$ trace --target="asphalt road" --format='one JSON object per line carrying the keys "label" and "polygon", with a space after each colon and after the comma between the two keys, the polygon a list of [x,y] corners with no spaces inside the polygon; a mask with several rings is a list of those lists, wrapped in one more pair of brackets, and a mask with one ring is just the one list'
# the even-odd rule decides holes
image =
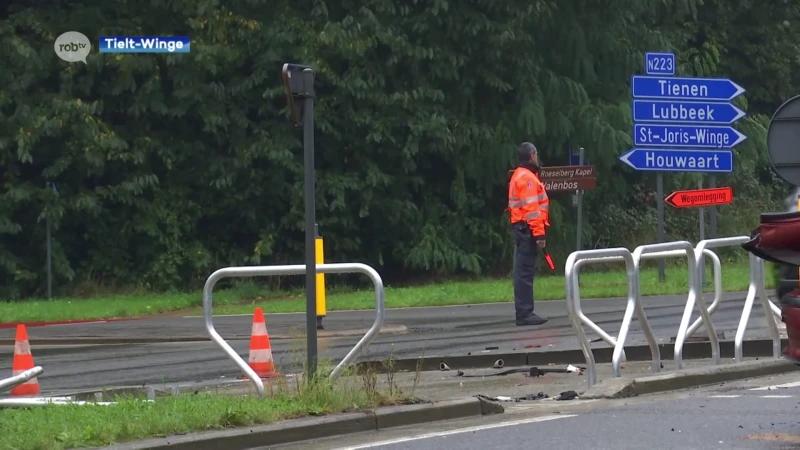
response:
{"label": "asphalt road", "polygon": [[[401,332],[382,333],[362,356],[370,358],[385,357],[391,353],[397,358],[442,355],[464,355],[494,347],[496,352],[519,351],[542,351],[578,348],[563,301],[537,302],[537,311],[552,320],[542,327],[516,327],[513,322],[512,304],[500,304],[431,308],[391,309],[387,311],[385,325]],[[216,345],[207,341],[194,342],[85,346],[32,346],[35,363],[44,367],[45,373],[39,380],[45,392],[113,386],[208,380],[239,376],[238,370]],[[208,339],[202,318],[161,317],[145,320],[36,327],[27,329],[32,340],[45,338],[66,340],[81,337],[121,338],[140,337],[158,338],[191,337]],[[319,338],[320,358],[338,361],[350,350],[374,321],[374,311],[344,311],[331,313],[325,320],[327,337]],[[277,365],[291,371],[304,361],[305,342],[302,336],[305,319],[304,314],[274,314],[266,317]],[[658,338],[667,343],[676,334],[685,302],[684,296],[661,296],[643,298],[648,316]],[[582,300],[583,312],[611,335],[616,335],[626,303],[624,299]],[[213,319],[217,330],[242,357],[247,357],[252,316],[226,316]],[[732,340],[738,323],[744,298],[742,294],[727,294],[714,317],[715,326]],[[766,338],[766,327],[760,305],[754,305],[747,338]],[[0,374],[10,373],[13,347],[8,345],[0,355]],[[645,343],[635,319],[629,337],[629,344]],[[14,329],[0,329],[0,339],[14,338]]]}
{"label": "asphalt road", "polygon": [[643,449],[795,449],[800,448],[800,375],[796,372],[776,378],[761,378],[689,391],[622,400],[602,401],[570,407],[566,401],[560,411],[531,409],[526,412],[458,421],[443,422],[276,447],[285,450],[355,449],[378,448],[384,450],[438,450],[442,448],[476,449],[553,448],[636,450]]}

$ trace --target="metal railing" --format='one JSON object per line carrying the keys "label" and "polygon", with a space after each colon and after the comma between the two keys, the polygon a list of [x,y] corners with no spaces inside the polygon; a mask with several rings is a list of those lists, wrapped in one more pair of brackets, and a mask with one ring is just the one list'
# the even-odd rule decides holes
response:
{"label": "metal railing", "polygon": [[[566,303],[570,320],[576,333],[587,363],[587,382],[590,387],[596,383],[596,364],[592,350],[582,325],[586,324],[605,341],[614,347],[612,358],[612,370],[615,377],[619,377],[621,363],[624,353],[624,347],[633,314],[642,312],[641,308],[637,308],[637,300],[634,293],[638,291],[638,279],[635,275],[635,266],[631,252],[625,248],[604,249],[577,251],[569,255],[565,265]],[[583,314],[580,304],[580,294],[579,277],[580,269],[583,265],[624,261],[626,266],[628,283],[628,300],[627,305],[617,339],[613,338]],[[639,316],[642,327],[650,327],[645,317]],[[658,352],[657,344],[654,340],[651,344],[651,350]]]}
{"label": "metal railing", "polygon": [[[259,396],[263,397],[265,393],[263,381],[247,363],[216,331],[213,322],[213,306],[212,295],[214,287],[218,281],[227,278],[236,278],[262,276],[289,275],[300,275],[306,273],[306,265],[278,265],[274,266],[254,266],[221,268],[210,275],[205,284],[203,292],[203,299],[204,317],[206,329],[211,338],[252,382]],[[336,263],[334,264],[320,264],[316,266],[317,272],[326,274],[361,273],[366,275],[372,280],[375,290],[376,318],[372,326],[362,338],[334,369],[330,375],[331,380],[339,377],[343,369],[355,359],[363,348],[369,346],[382,327],[385,315],[385,296],[383,283],[379,274],[370,266],[359,263]]]}
{"label": "metal railing", "polygon": [[43,368],[40,366],[33,367],[33,368],[8,378],[0,380],[0,392],[11,389],[43,374]]}
{"label": "metal railing", "polygon": [[[710,316],[718,309],[723,293],[723,286],[721,262],[718,256],[712,251],[708,249],[703,250],[704,256],[712,261],[713,269],[714,291],[714,298],[711,305],[707,308]],[[694,335],[694,334],[703,323],[703,317],[698,317],[692,325],[688,328],[686,336],[687,339]],[[701,268],[703,269],[698,268],[698,272],[704,273],[705,267]],[[701,290],[697,295],[705,295]]]}
{"label": "metal railing", "polygon": [[[745,236],[703,240],[695,248],[687,241],[680,241],[639,246],[631,254],[626,248],[618,248],[578,251],[571,253],[565,264],[566,301],[569,317],[586,360],[587,368],[587,384],[591,386],[596,383],[596,364],[590,344],[582,325],[588,326],[604,341],[615,348],[612,357],[612,372],[614,377],[619,377],[621,361],[625,358],[624,346],[629,330],[633,312],[637,314],[643,333],[650,347],[652,356],[652,372],[661,371],[660,350],[641,301],[640,283],[641,261],[645,260],[684,256],[688,259],[689,293],[674,345],[676,370],[682,369],[682,351],[687,338],[695,333],[701,325],[705,324],[711,346],[713,363],[720,364],[720,344],[711,316],[719,308],[723,292],[721,260],[711,248],[739,246],[751,239]],[[581,310],[579,278],[580,268],[586,264],[625,262],[628,276],[628,306],[624,314],[618,338],[614,338],[585,316]],[[734,342],[736,361],[742,361],[744,336],[750,317],[754,300],[758,297],[762,305],[773,342],[773,355],[779,358],[781,354],[781,340],[777,322],[781,316],[781,310],[769,298],[766,291],[764,260],[750,254],[750,284]],[[713,263],[714,289],[714,299],[710,306],[706,306],[703,289],[706,257]],[[696,305],[701,316],[690,325],[692,312]]]}
{"label": "metal railing", "polygon": [[767,295],[764,276],[764,260],[752,254],[749,255],[750,269],[750,282],[744,306],[737,330],[734,342],[735,358],[737,362],[743,361],[743,345],[744,335],[747,327],[755,298],[758,297],[761,302],[773,342],[773,356],[777,358],[781,356],[781,340],[776,318],[780,318],[780,309],[770,301]]}
{"label": "metal railing", "polygon": [[[614,339],[582,313],[580,306],[579,275],[580,269],[583,265],[595,263],[623,262],[627,259],[623,256],[600,256],[597,250],[582,251],[581,259],[570,257],[565,265],[565,270],[567,289],[567,306],[571,322],[578,335],[579,344],[586,358],[587,368],[587,382],[590,387],[596,382],[596,365],[590,344],[583,331],[581,323],[586,324],[610,345],[616,348],[618,340]],[[631,255],[635,272],[636,300],[634,308],[641,327],[650,348],[652,357],[651,368],[653,372],[660,372],[661,368],[660,348],[647,318],[641,301],[639,277],[640,273],[640,261],[645,260],[652,260],[684,256],[692,262],[694,258],[694,249],[688,241],[675,242],[640,246]],[[715,298],[708,312],[713,313],[719,305],[722,295],[721,263],[718,257],[712,250],[704,250],[704,255],[712,261],[715,287]],[[691,334],[700,326],[700,319],[692,325]],[[625,358],[624,347],[621,354],[621,359]],[[615,371],[615,377],[619,377],[619,372]],[[620,249],[607,249],[621,252]],[[585,256],[588,252],[592,252],[589,257]],[[688,285],[690,292],[692,284]],[[612,368],[614,367],[612,356]]]}
{"label": "metal railing", "polygon": [[[682,358],[683,346],[687,338],[692,311],[696,303],[709,337],[711,348],[711,357],[715,364],[720,364],[720,349],[718,337],[713,323],[710,318],[703,295],[699,296],[690,296],[687,301],[676,337],[674,348],[674,359],[677,370],[682,369]],[[702,279],[700,270],[706,270],[702,263],[704,250],[714,248],[737,246],[749,241],[749,236],[732,237],[703,240],[695,247],[695,263],[694,268],[696,273],[693,277],[696,292],[702,292]]]}
{"label": "metal railing", "polygon": [[[780,357],[780,335],[775,318],[780,316],[780,309],[770,301],[767,295],[764,274],[764,261],[751,253],[749,257],[750,275],[750,283],[734,341],[735,357],[736,361],[742,361],[743,357],[742,350],[744,334],[749,321],[753,303],[758,296],[765,310],[765,317],[773,339],[773,353],[775,357]],[[676,369],[682,369],[682,352],[687,336],[691,335],[702,324],[706,324],[711,347],[712,358],[715,364],[721,363],[719,342],[714,325],[710,318],[711,308],[706,308],[703,297],[699,296],[698,308],[702,316],[689,328],[688,324],[691,318],[691,313],[695,305],[693,299],[688,299],[677,335],[674,349]],[[706,250],[712,248],[739,246],[751,240],[748,236],[733,237],[703,240],[695,248],[695,261],[699,264]],[[705,270],[698,265],[695,280],[698,289],[702,292],[702,282],[700,270]]]}
{"label": "metal railing", "polygon": [[[687,241],[677,241],[672,242],[642,245],[636,248],[633,253],[633,257],[635,268],[635,275],[637,279],[635,295],[640,309],[642,309],[641,315],[643,323],[642,327],[647,341],[656,343],[653,352],[654,344],[650,345],[652,353],[652,362],[651,369],[653,373],[660,372],[661,367],[660,354],[656,339],[647,319],[641,301],[641,295],[639,278],[641,270],[641,261],[644,259],[663,259],[667,257],[675,257],[686,256],[688,263],[688,302],[692,302],[698,296],[697,285],[695,278],[697,273],[695,255],[695,250],[691,243]],[[702,286],[699,294],[702,298]]]}

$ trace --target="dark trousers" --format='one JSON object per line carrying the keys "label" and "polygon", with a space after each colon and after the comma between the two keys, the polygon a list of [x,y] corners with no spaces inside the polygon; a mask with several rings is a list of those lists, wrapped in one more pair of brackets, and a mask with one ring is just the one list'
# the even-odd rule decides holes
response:
{"label": "dark trousers", "polygon": [[515,247],[514,252],[514,267],[513,274],[514,300],[517,319],[524,319],[534,312],[534,288],[533,284],[537,262],[538,248],[529,227],[526,223],[518,223],[512,225],[513,238]]}

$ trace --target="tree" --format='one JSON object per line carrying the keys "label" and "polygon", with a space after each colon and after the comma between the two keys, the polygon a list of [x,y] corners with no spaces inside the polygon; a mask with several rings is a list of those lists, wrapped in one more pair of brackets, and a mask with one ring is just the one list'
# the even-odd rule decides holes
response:
{"label": "tree", "polygon": [[[284,61],[311,64],[317,72],[317,215],[331,261],[362,261],[377,266],[388,281],[419,275],[438,276],[506,271],[511,266],[507,219],[503,216],[508,178],[517,144],[527,139],[537,144],[547,165],[565,164],[567,143],[586,147],[599,173],[599,188],[587,194],[587,243],[634,246],[651,239],[655,206],[651,177],[625,169],[615,158],[631,146],[630,75],[641,71],[645,50],[675,50],[687,75],[735,76],[745,84],[754,113],[765,113],[794,87],[785,58],[795,54],[797,7],[774,0],[771,11],[752,12],[743,4],[666,0],[656,8],[644,1],[569,2],[413,1],[400,4],[388,0],[292,2],[184,0],[168,2],[84,1],[13,2],[0,26],[5,65],[0,71],[0,161],[3,165],[0,216],[0,286],[6,299],[39,293],[44,272],[44,217],[53,220],[55,273],[65,292],[87,279],[165,289],[194,286],[219,266],[300,262],[303,253],[302,134],[289,124],[279,71]],[[779,196],[764,156],[765,117],[755,114],[741,125],[750,139],[736,152],[737,176],[725,179],[737,189],[737,209],[726,216],[729,229],[741,234],[762,200]],[[54,56],[51,43],[66,29],[80,30],[96,43],[100,35],[190,35],[191,54],[90,54],[87,65],[65,63]],[[549,248],[562,260],[573,248],[573,214],[569,197],[554,194]],[[670,214],[669,234],[686,237],[694,227],[690,214]],[[668,185],[685,187],[697,177],[669,176]],[[777,39],[767,31],[779,18],[786,37]],[[750,201],[739,215],[739,194]],[[764,64],[747,64],[757,56]],[[54,181],[57,193],[45,186]]]}

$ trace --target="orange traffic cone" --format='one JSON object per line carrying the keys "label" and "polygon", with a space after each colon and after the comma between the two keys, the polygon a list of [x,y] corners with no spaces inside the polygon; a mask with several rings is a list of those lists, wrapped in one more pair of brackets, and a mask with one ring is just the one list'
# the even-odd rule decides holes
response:
{"label": "orange traffic cone", "polygon": [[[25,325],[19,324],[16,332],[15,347],[12,368],[13,375],[17,375],[23,372],[34,368],[34,362],[30,347],[29,340]],[[35,377],[13,388],[10,392],[11,396],[30,396],[40,394],[40,388],[37,377]]]}
{"label": "orange traffic cone", "polygon": [[251,334],[249,358],[249,366],[262,378],[273,378],[281,376],[276,371],[272,353],[270,341],[262,308],[255,308]]}

